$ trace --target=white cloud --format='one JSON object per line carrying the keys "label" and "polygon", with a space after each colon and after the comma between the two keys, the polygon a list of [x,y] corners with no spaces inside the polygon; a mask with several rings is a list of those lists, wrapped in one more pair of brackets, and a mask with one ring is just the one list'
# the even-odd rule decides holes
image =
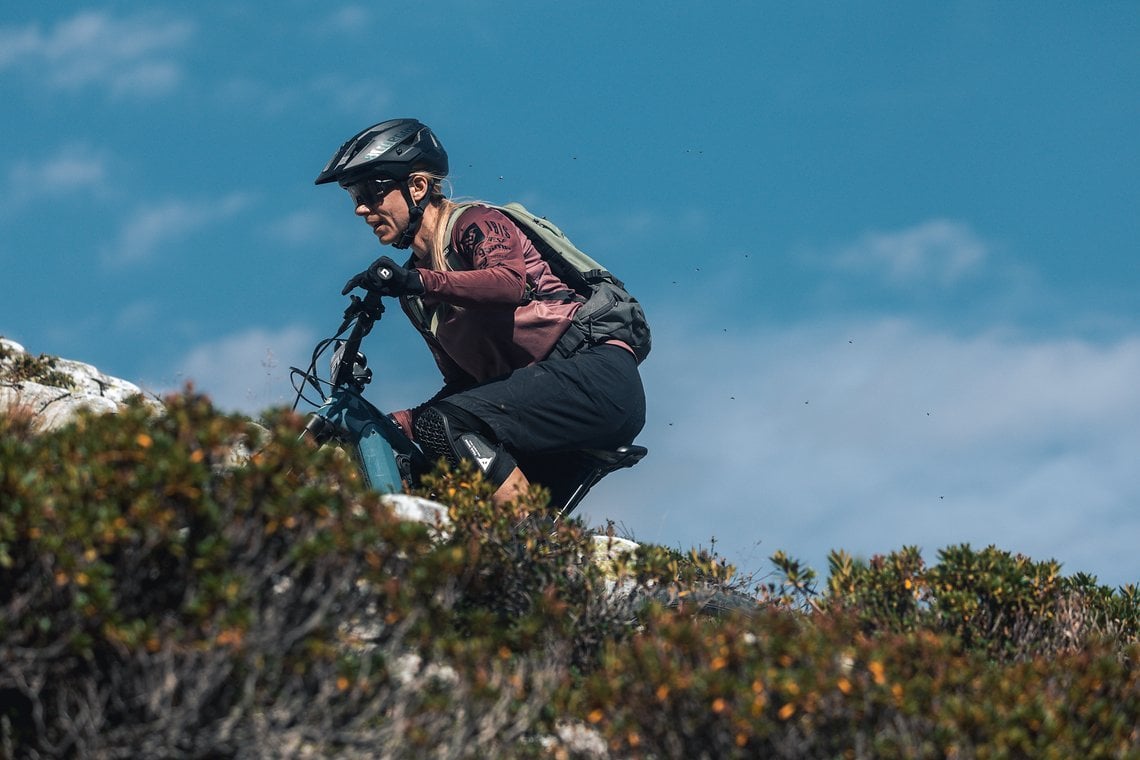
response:
{"label": "white cloud", "polygon": [[27,27],[19,28],[5,27],[0,29],[0,70],[9,66],[23,58],[36,55],[38,50],[42,47],[42,40],[37,27]]}
{"label": "white cloud", "polygon": [[328,36],[341,37],[348,35],[366,35],[375,31],[376,11],[361,5],[347,5],[331,13],[317,29],[323,34]]}
{"label": "white cloud", "polygon": [[160,302],[152,299],[143,299],[128,303],[119,308],[117,312],[112,315],[112,325],[119,335],[132,335],[149,325],[153,324],[160,319]]}
{"label": "white cloud", "polygon": [[175,391],[190,380],[197,390],[207,394],[219,408],[253,414],[272,406],[292,403],[289,381],[289,365],[298,363],[298,357],[308,357],[316,340],[315,333],[308,328],[293,325],[274,330],[252,328],[196,346],[175,364],[175,371],[170,379],[153,385],[167,391]]}
{"label": "white cloud", "polygon": [[249,204],[250,198],[241,194],[232,194],[216,200],[202,201],[189,201],[176,199],[157,203],[140,210],[124,223],[116,241],[104,249],[103,258],[105,263],[115,266],[134,264],[149,260],[164,242],[183,238],[194,231],[230,217],[239,212]]}
{"label": "white cloud", "polygon": [[324,75],[282,84],[240,76],[234,77],[217,89],[217,95],[226,108],[255,109],[268,117],[279,118],[296,109],[323,110],[357,114],[375,114],[387,110],[394,100],[390,88],[383,83],[373,82],[363,88],[357,78],[338,75]]}
{"label": "white cloud", "polygon": [[854,244],[838,249],[834,255],[834,264],[847,271],[863,272],[881,276],[894,286],[904,287],[929,283],[946,287],[952,286],[981,268],[990,253],[991,245],[979,237],[968,224],[944,219],[933,219],[903,230],[891,232],[867,232]]}
{"label": "white cloud", "polygon": [[167,92],[178,84],[181,78],[181,66],[171,57],[191,39],[194,30],[191,22],[153,13],[120,18],[98,11],[85,11],[66,19],[46,31],[38,24],[0,28],[0,69],[22,67],[30,70],[50,86],[65,89],[78,89],[90,86],[104,87],[116,95],[153,95]]}
{"label": "white cloud", "polygon": [[651,405],[647,429],[639,439],[651,453],[633,472],[614,474],[582,508],[594,522],[610,517],[628,526],[636,537],[689,547],[719,537],[722,550],[742,564],[768,568],[765,558],[778,548],[801,557],[826,575],[825,553],[835,547],[866,556],[915,544],[932,563],[939,548],[962,542],[1022,552],[1040,560],[1057,558],[1069,573],[1086,570],[1111,583],[1140,581],[1140,560],[1133,545],[1140,532],[1140,473],[1135,464],[1140,445],[1140,335],[1103,345],[1067,339],[1026,340],[994,332],[963,338],[903,321],[802,325],[780,332],[761,330],[737,337],[688,335],[684,327],[660,325],[658,342],[644,369]]}
{"label": "white cloud", "polygon": [[273,240],[292,246],[302,246],[327,239],[330,228],[334,228],[321,212],[309,210],[299,210],[290,213],[272,222],[266,229],[265,234]]}
{"label": "white cloud", "polygon": [[35,161],[25,159],[18,162],[8,171],[7,188],[3,203],[5,209],[18,208],[27,202],[39,199],[62,199],[76,193],[100,195],[107,193],[107,158],[104,152],[82,144],[69,144],[61,147],[54,154]]}

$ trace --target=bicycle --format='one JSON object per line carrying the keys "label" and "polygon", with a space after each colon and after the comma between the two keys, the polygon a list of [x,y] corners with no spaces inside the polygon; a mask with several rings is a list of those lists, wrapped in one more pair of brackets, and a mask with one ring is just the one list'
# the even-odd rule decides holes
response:
{"label": "bicycle", "polygon": [[[385,308],[380,294],[369,292],[364,298],[352,294],[340,327],[332,337],[321,340],[315,347],[308,370],[291,367],[291,380],[297,395],[292,406],[295,411],[302,400],[318,408],[309,415],[302,435],[319,445],[335,441],[352,451],[368,487],[383,493],[399,494],[417,482],[419,475],[430,470],[431,464],[416,444],[408,438],[396,423],[363,396],[364,388],[373,380],[373,373],[359,346],[383,315]],[[646,447],[632,444],[610,450],[590,449],[573,452],[583,464],[583,474],[569,490],[549,506],[547,516],[552,524],[567,517],[607,474],[636,465],[648,453]],[[317,365],[324,353],[335,346],[329,363],[330,375],[327,381],[318,376]],[[322,401],[317,403],[305,397],[306,384],[322,395]]]}

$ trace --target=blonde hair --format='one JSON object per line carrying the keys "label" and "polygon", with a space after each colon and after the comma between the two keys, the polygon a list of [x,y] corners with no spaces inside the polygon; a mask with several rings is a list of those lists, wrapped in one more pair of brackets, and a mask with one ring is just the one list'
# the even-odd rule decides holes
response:
{"label": "blonde hair", "polygon": [[437,211],[437,223],[435,233],[430,241],[428,254],[431,268],[438,271],[449,271],[453,269],[448,260],[447,253],[449,242],[446,238],[449,218],[457,204],[451,201],[443,189],[444,183],[448,182],[446,177],[423,171],[417,171],[409,175],[409,179],[416,176],[421,176],[429,181],[429,204],[435,207]]}

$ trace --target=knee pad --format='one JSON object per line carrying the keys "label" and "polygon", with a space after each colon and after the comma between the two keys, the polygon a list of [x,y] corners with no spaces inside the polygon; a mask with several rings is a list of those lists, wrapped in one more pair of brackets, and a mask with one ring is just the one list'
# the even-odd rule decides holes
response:
{"label": "knee pad", "polygon": [[501,444],[492,442],[480,429],[485,427],[477,418],[456,406],[443,402],[430,406],[417,415],[414,424],[415,437],[427,457],[434,462],[440,458],[445,459],[451,467],[457,467],[461,459],[468,459],[475,463],[488,481],[498,488],[504,482],[517,465],[516,460]]}

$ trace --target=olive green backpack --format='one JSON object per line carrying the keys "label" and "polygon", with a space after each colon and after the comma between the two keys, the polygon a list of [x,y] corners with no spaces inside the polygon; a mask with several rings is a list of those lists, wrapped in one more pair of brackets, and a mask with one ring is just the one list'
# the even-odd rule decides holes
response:
{"label": "olive green backpack", "polygon": [[559,228],[547,219],[534,215],[519,203],[509,203],[502,206],[486,203],[467,203],[458,205],[449,218],[445,239],[450,240],[453,226],[463,211],[476,204],[498,210],[510,218],[524,232],[555,275],[573,290],[542,294],[535,293],[528,287],[523,303],[538,300],[580,301],[583,305],[576,313],[571,326],[555,348],[560,355],[568,356],[584,346],[618,339],[631,347],[639,364],[652,348],[650,331],[642,305],[625,289],[624,284],[602,265],[576,247]]}

